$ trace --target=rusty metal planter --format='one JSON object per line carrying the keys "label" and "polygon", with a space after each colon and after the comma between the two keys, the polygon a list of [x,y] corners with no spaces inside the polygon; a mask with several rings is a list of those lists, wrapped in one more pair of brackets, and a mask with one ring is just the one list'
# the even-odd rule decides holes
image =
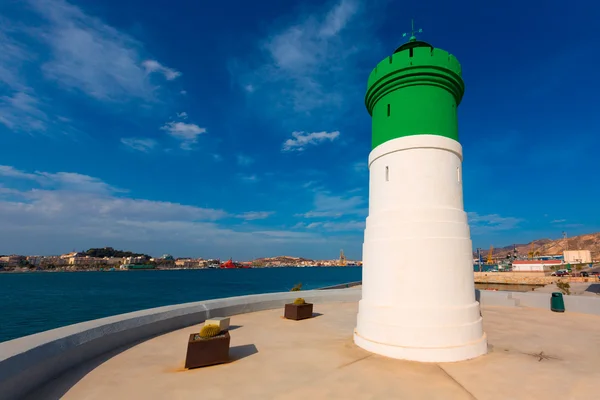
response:
{"label": "rusty metal planter", "polygon": [[188,344],[185,364],[185,368],[194,368],[229,362],[229,358],[230,336],[228,330],[220,335],[210,338],[194,340],[194,337],[198,334],[190,334]]}
{"label": "rusty metal planter", "polygon": [[286,319],[299,320],[310,318],[313,316],[313,303],[307,303],[298,305],[296,304],[290,303],[285,305],[284,316]]}

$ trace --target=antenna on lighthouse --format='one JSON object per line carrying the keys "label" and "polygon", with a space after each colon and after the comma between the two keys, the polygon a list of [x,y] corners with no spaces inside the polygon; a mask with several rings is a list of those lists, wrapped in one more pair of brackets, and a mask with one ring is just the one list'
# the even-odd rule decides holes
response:
{"label": "antenna on lighthouse", "polygon": [[[416,41],[416,33],[421,33],[424,31],[421,29],[419,29],[415,31],[414,24],[414,19],[411,19],[411,29],[410,33],[411,35],[409,39],[410,42]],[[409,34],[406,32],[402,34],[402,36],[403,38],[407,36]]]}

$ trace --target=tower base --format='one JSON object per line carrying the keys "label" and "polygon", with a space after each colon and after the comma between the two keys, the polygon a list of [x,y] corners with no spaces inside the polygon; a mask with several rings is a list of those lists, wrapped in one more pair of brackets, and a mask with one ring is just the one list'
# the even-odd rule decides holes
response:
{"label": "tower base", "polygon": [[363,283],[354,340],[357,345],[371,352],[393,358],[427,362],[455,362],[477,357],[487,352],[487,340],[483,330],[480,306],[475,297],[472,248],[467,215],[464,211],[462,189],[462,148],[456,140],[436,135],[415,135],[392,139],[376,147],[369,155],[370,181],[369,214],[366,223],[363,251]]}
{"label": "tower base", "polygon": [[422,362],[453,362],[469,360],[478,357],[487,353],[487,337],[485,333],[479,340],[459,346],[451,347],[425,348],[407,347],[403,347],[384,344],[371,341],[360,336],[355,329],[354,334],[354,343],[358,346],[370,352],[392,358],[406,360]]}

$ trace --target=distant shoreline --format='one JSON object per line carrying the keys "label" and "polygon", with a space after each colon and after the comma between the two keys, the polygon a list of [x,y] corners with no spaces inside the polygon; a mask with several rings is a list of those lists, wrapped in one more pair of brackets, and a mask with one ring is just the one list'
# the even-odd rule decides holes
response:
{"label": "distant shoreline", "polygon": [[0,274],[18,274],[41,273],[71,273],[94,272],[129,272],[152,271],[168,271],[191,270],[235,270],[239,269],[244,270],[255,269],[253,270],[279,268],[345,268],[360,267],[358,266],[297,266],[289,265],[287,266],[268,266],[262,267],[240,268],[231,268],[227,269],[223,268],[159,268],[137,269],[119,269],[115,268],[114,270],[104,268],[100,269],[78,269],[74,270],[58,269],[44,269],[22,270],[0,270]]}

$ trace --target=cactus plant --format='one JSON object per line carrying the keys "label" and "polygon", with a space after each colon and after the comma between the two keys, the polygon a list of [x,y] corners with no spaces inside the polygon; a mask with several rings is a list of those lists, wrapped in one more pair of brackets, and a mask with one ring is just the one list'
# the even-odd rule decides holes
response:
{"label": "cactus plant", "polygon": [[293,304],[298,305],[302,305],[306,303],[304,299],[302,298],[298,298],[294,300]]}
{"label": "cactus plant", "polygon": [[302,283],[301,282],[297,284],[289,291],[300,291],[302,287]]}
{"label": "cactus plant", "polygon": [[204,339],[211,338],[217,336],[220,332],[220,328],[218,325],[211,324],[203,326],[199,334],[200,338]]}

